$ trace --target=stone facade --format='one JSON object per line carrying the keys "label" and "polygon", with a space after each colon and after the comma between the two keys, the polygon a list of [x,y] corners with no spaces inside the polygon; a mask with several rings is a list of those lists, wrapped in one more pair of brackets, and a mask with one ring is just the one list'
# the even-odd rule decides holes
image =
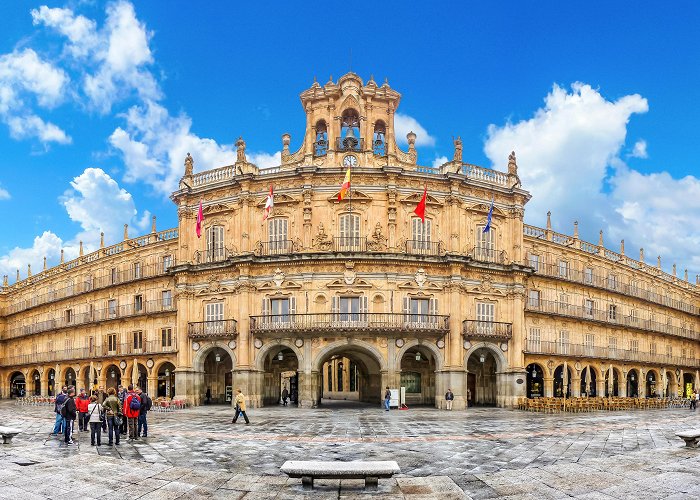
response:
{"label": "stone facade", "polygon": [[[194,158],[187,156],[179,189],[170,196],[178,209],[179,228],[142,236],[105,248],[3,287],[0,293],[0,390],[3,397],[22,386],[28,394],[48,394],[71,375],[81,384],[109,385],[118,380],[144,384],[152,395],[185,398],[195,403],[228,401],[232,389],[241,387],[253,406],[277,404],[283,386],[301,406],[315,406],[338,393],[338,381],[356,399],[378,404],[386,387],[407,387],[406,403],[442,405],[448,387],[455,393],[454,409],[465,408],[466,402],[512,406],[519,397],[556,394],[566,384],[571,394],[606,392],[605,376],[611,374],[618,394],[678,393],[680,381],[698,383],[698,295],[696,285],[624,255],[577,239],[522,223],[529,193],[521,187],[515,154],[504,160],[503,172],[462,162],[462,140],[456,139],[453,160],[438,167],[418,166],[414,133],[408,134],[408,152],[397,147],[393,119],[401,97],[395,90],[349,73],[336,82],[315,83],[300,95],[306,118],[306,132],[297,151],[290,151],[291,136],[284,133],[281,166],[262,170],[247,160],[244,140],[239,137],[235,164],[197,173]],[[337,192],[348,168],[352,171],[350,195],[339,201]],[[412,212],[426,190],[426,222]],[[263,214],[270,186],[274,188],[274,207],[264,222]],[[195,231],[200,203],[204,214],[200,239]],[[490,211],[490,230],[484,233]]]}

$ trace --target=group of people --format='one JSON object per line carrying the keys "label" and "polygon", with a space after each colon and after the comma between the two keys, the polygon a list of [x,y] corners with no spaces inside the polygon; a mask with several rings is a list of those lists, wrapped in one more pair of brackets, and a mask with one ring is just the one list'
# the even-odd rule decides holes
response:
{"label": "group of people", "polygon": [[108,432],[108,446],[120,445],[120,434],[128,434],[128,440],[137,440],[141,437],[148,437],[147,413],[151,409],[152,401],[148,394],[137,387],[119,385],[117,389],[110,388],[105,392],[102,387],[93,391],[89,396],[82,387],[78,396],[74,386],[63,386],[61,392],[56,396],[54,410],[56,415],[52,435],[64,434],[65,444],[73,445],[74,424],[77,419],[79,432],[91,431],[91,446],[101,446],[102,432]]}

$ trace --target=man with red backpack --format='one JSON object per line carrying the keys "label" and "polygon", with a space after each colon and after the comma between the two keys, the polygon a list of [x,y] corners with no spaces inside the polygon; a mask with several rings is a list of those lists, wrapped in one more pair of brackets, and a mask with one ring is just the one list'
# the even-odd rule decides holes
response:
{"label": "man with red backpack", "polygon": [[123,409],[123,416],[127,419],[128,435],[128,439],[131,440],[138,439],[137,427],[141,406],[141,399],[134,391],[133,385],[129,385],[127,394],[125,395]]}

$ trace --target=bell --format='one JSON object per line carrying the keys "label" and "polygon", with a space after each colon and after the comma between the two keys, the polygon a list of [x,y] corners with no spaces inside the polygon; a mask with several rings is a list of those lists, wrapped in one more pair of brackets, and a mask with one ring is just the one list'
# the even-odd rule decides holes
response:
{"label": "bell", "polygon": [[354,128],[352,126],[348,126],[346,132],[345,138],[355,138],[354,132]]}

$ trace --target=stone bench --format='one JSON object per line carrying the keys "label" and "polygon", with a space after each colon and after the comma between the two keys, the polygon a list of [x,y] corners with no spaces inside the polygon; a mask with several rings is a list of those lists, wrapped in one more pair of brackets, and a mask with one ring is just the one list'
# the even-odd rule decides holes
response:
{"label": "stone bench", "polygon": [[401,471],[396,461],[357,461],[351,462],[329,461],[286,461],[280,470],[292,478],[301,478],[303,488],[313,488],[313,482],[315,478],[322,479],[364,479],[366,488],[377,488],[379,478],[389,478]]}
{"label": "stone bench", "polygon": [[684,431],[675,434],[686,442],[686,447],[697,448],[698,446],[698,442],[700,439],[700,429]]}
{"label": "stone bench", "polygon": [[21,432],[21,430],[13,428],[5,427],[0,426],[0,437],[2,437],[3,444],[9,444],[15,436]]}

